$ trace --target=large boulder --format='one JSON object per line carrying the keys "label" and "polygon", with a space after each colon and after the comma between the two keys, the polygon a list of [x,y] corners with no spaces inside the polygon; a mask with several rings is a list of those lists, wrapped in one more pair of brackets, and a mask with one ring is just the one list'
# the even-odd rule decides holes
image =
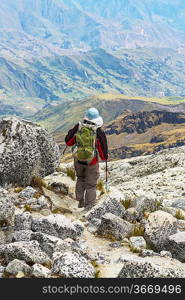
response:
{"label": "large boulder", "polygon": [[30,274],[31,272],[31,268],[27,263],[26,265],[25,261],[17,259],[12,260],[7,266],[6,265],[5,271],[10,274],[16,275],[19,272],[23,272],[25,274]]}
{"label": "large boulder", "polygon": [[164,249],[165,242],[167,241],[169,236],[176,233],[177,231],[177,220],[170,214],[160,210],[150,214],[145,225],[145,228],[144,237],[149,245],[153,247],[154,247],[155,250],[160,251]]}
{"label": "large boulder", "polygon": [[46,234],[55,236],[59,238],[64,239],[69,237],[73,239],[75,239],[78,235],[79,234],[78,230],[75,226],[68,218],[63,215],[58,214],[55,214],[51,215],[38,218],[33,220],[32,225],[32,230],[34,231],[41,232]]}
{"label": "large boulder", "polygon": [[169,250],[172,254],[172,256],[182,262],[185,262],[185,232],[183,231],[181,232],[179,232],[173,235],[169,236],[168,240],[167,240],[165,245],[165,249]]}
{"label": "large boulder", "polygon": [[132,234],[134,227],[134,225],[126,221],[115,215],[110,213],[106,213],[106,214],[102,216],[101,224],[100,225],[97,231],[97,234],[104,237],[112,238],[118,240],[122,240],[126,237]]}
{"label": "large boulder", "polygon": [[124,256],[120,257],[119,262],[123,262],[123,266],[118,276],[120,278],[180,278],[185,276],[183,264],[176,260],[168,257],[159,257],[157,256],[141,258],[142,257],[135,257],[131,256],[127,255],[129,256]]}
{"label": "large boulder", "polygon": [[24,241],[18,241],[20,242],[16,242],[8,244],[7,244],[3,250],[3,257],[5,257],[7,263],[8,263],[14,259],[24,260],[26,262],[31,264],[35,263],[46,264],[46,265],[51,263],[51,261],[46,253],[43,252],[40,247],[38,242],[36,241],[28,241],[30,242]]}
{"label": "large boulder", "polygon": [[1,189],[0,191],[0,227],[4,225],[7,225],[12,226],[14,223],[14,219],[15,207],[12,201],[12,200],[11,196],[7,194],[1,193]]}
{"label": "large boulder", "polygon": [[125,210],[124,205],[123,207],[122,201],[125,200],[124,194],[120,191],[114,188],[107,194],[101,197],[101,199],[98,204],[93,207],[90,211],[86,213],[85,217],[88,221],[93,223],[93,219],[95,218],[97,219],[101,219],[102,216],[107,213],[111,213],[117,216],[122,217],[123,217]]}
{"label": "large boulder", "polygon": [[95,272],[94,268],[90,262],[85,258],[74,252],[65,252],[60,255],[58,255],[58,251],[56,257],[52,258],[54,259],[52,267],[52,273],[57,274],[58,274],[63,277],[68,278],[92,278],[95,276]]}
{"label": "large boulder", "polygon": [[30,184],[33,176],[38,176],[43,177],[54,172],[59,165],[59,161],[60,155],[59,148],[47,131],[40,126],[31,122],[13,117],[8,117],[0,120],[0,186],[4,186],[7,184],[15,184],[23,186]]}

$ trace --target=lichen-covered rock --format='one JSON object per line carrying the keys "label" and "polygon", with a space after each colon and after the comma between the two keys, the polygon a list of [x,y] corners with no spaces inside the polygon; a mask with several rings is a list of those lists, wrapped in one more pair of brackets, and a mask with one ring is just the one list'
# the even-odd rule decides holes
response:
{"label": "lichen-covered rock", "polygon": [[23,213],[15,215],[15,230],[29,230],[31,229],[31,225],[33,220],[33,218],[30,212],[23,212]]}
{"label": "lichen-covered rock", "polygon": [[126,209],[123,216],[123,219],[129,222],[136,222],[136,221],[138,218],[138,214],[136,210],[137,209],[133,207],[129,207],[131,208]]}
{"label": "lichen-covered rock", "polygon": [[160,251],[164,249],[164,245],[169,236],[176,233],[177,231],[177,220],[171,215],[170,214],[163,211],[157,211],[150,214],[145,225],[145,228],[144,237],[148,244],[149,244],[154,247],[155,250]]}
{"label": "lichen-covered rock", "polygon": [[177,199],[174,201],[172,201],[174,202],[170,205],[175,208],[184,210],[185,212],[185,198],[179,198],[181,199]]}
{"label": "lichen-covered rock", "polygon": [[80,237],[83,235],[84,229],[85,228],[82,222],[78,220],[77,220],[72,223],[74,226],[75,227],[77,236]]}
{"label": "lichen-covered rock", "polygon": [[59,161],[60,155],[59,148],[52,137],[40,126],[31,122],[14,117],[9,117],[1,119],[0,123],[0,186],[4,186],[8,184],[17,184],[22,186],[29,185],[33,176],[38,176],[43,177],[52,173],[59,165]]}
{"label": "lichen-covered rock", "polygon": [[182,262],[185,262],[185,231],[181,231],[183,232],[179,232],[170,236],[169,236],[168,240],[167,240],[165,245],[165,249],[171,252],[173,257],[174,258],[175,258]]}
{"label": "lichen-covered rock", "polygon": [[0,226],[2,227],[4,225],[9,226],[13,226],[14,223],[14,219],[15,207],[12,201],[11,196],[10,197],[7,193],[6,197],[4,194],[0,193]]}
{"label": "lichen-covered rock", "polygon": [[14,231],[12,235],[12,242],[23,241],[30,241],[32,232],[31,230],[17,230],[19,231]]}
{"label": "lichen-covered rock", "polygon": [[19,192],[18,196],[23,199],[26,200],[30,199],[30,198],[34,197],[34,196],[37,192],[37,190],[36,190],[30,186],[28,186],[25,188],[20,192]]}
{"label": "lichen-covered rock", "polygon": [[101,219],[102,216],[107,213],[111,213],[117,216],[122,217],[124,213],[125,209],[122,204],[121,201],[124,200],[124,194],[118,190],[114,189],[114,190],[102,197],[98,204],[96,205],[89,211],[85,214],[85,218],[89,221],[90,221],[95,218],[97,219]]}
{"label": "lichen-covered rock", "polygon": [[39,244],[41,249],[50,257],[52,257],[55,247],[57,243],[58,242],[62,240],[54,236],[39,232],[32,232],[31,237],[31,238],[29,239],[38,241]]}
{"label": "lichen-covered rock", "polygon": [[53,262],[52,269],[52,273],[57,274],[58,274],[63,277],[68,278],[92,278],[95,276],[95,272],[94,268],[88,260],[78,254],[74,252],[65,252],[58,256],[56,257]]}
{"label": "lichen-covered rock", "polygon": [[97,234],[101,236],[110,238],[114,238],[118,240],[122,240],[126,237],[130,235],[132,232],[134,227],[133,224],[130,223],[124,220],[117,216],[110,213],[106,213],[106,214],[102,216],[101,224],[100,225],[97,231]]}
{"label": "lichen-covered rock", "polygon": [[34,263],[47,264],[51,263],[51,261],[46,253],[43,252],[39,246],[39,244],[37,241],[33,241],[25,242],[27,241],[23,241],[19,242],[16,242],[8,244],[6,246],[4,250],[4,256],[6,260],[8,263],[14,259],[24,260],[25,262],[30,263]]}
{"label": "lichen-covered rock", "polygon": [[38,218],[33,220],[32,225],[32,230],[35,231],[44,233],[55,236],[62,239],[69,238],[67,237],[74,238],[74,240],[77,236],[77,231],[75,227],[71,221],[63,215],[55,214],[51,215]]}
{"label": "lichen-covered rock", "polygon": [[17,259],[12,260],[7,266],[6,265],[5,271],[10,274],[16,275],[19,272],[23,272],[25,274],[30,274],[32,269],[31,268],[25,261]]}
{"label": "lichen-covered rock", "polygon": [[50,276],[51,272],[48,268],[45,267],[40,264],[34,264],[32,268],[32,275],[36,278],[48,278]]}
{"label": "lichen-covered rock", "polygon": [[139,197],[136,200],[135,198],[136,203],[136,207],[135,207],[137,214],[137,218],[138,220],[142,220],[143,217],[145,212],[153,212],[157,210],[158,210],[159,202],[156,197],[153,193],[147,194],[147,195]]}
{"label": "lichen-covered rock", "polygon": [[130,237],[129,241],[129,245],[133,252],[140,252],[141,250],[146,248],[146,243],[145,239],[141,236],[132,236],[134,237]]}
{"label": "lichen-covered rock", "polygon": [[180,278],[185,276],[184,272],[184,268],[183,264],[176,260],[166,257],[161,257],[155,256],[142,258],[140,257],[126,256],[122,256],[118,261],[123,263],[123,266],[118,276],[118,278]]}

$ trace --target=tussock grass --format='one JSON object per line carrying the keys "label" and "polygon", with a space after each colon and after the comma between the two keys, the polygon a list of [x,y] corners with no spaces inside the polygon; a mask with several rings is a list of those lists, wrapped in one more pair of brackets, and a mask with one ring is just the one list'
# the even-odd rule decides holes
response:
{"label": "tussock grass", "polygon": [[44,187],[47,188],[47,184],[46,183],[41,177],[37,176],[33,176],[31,180],[30,186],[31,185],[33,187],[40,188],[41,190],[43,186]]}
{"label": "tussock grass", "polygon": [[121,202],[125,209],[127,209],[131,207],[131,199],[127,199],[125,200],[124,200]]}
{"label": "tussock grass", "polygon": [[132,236],[143,236],[144,234],[144,227],[140,224],[136,224],[134,227],[134,229],[131,235]]}
{"label": "tussock grass", "polygon": [[30,205],[26,204],[24,206],[25,211],[30,212],[32,212],[32,209]]}
{"label": "tussock grass", "polygon": [[101,192],[100,195],[101,195],[105,194],[105,190],[103,181],[100,179],[98,182],[96,187],[98,191],[99,190]]}
{"label": "tussock grass", "polygon": [[16,193],[20,193],[24,188],[25,187],[17,187],[15,188],[14,189],[15,194]]}
{"label": "tussock grass", "polygon": [[76,178],[76,174],[74,168],[67,168],[67,176],[69,176],[74,182]]}
{"label": "tussock grass", "polygon": [[182,209],[178,209],[175,214],[175,217],[180,220],[185,220],[185,214],[180,210]]}

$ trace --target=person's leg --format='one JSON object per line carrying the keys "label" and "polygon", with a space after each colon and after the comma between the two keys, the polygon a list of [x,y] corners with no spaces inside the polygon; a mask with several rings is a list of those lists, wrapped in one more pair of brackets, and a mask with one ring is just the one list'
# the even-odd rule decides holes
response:
{"label": "person's leg", "polygon": [[82,208],[83,206],[84,208],[84,201],[85,185],[85,166],[80,164],[75,160],[74,163],[74,165],[77,177],[76,187],[75,188],[76,200],[80,202],[79,203],[78,207]]}
{"label": "person's leg", "polygon": [[99,165],[98,163],[95,165],[88,166],[86,167],[85,178],[85,207],[90,206],[95,204],[96,198],[96,189],[97,181],[99,177]]}

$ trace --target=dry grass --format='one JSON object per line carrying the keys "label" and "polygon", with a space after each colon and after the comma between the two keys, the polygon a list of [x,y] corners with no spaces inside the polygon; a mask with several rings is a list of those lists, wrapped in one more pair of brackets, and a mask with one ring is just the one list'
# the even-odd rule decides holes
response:
{"label": "dry grass", "polygon": [[76,178],[76,174],[74,168],[67,168],[67,176],[69,176],[74,182]]}
{"label": "dry grass", "polygon": [[24,188],[25,187],[17,187],[15,188],[14,189],[15,194],[16,193],[20,193]]}
{"label": "dry grass", "polygon": [[127,209],[131,207],[131,199],[127,199],[125,200],[124,200],[121,202],[125,209]]}
{"label": "dry grass", "polygon": [[143,236],[144,234],[144,227],[140,224],[136,224],[134,227],[134,229],[131,235],[132,236]]}
{"label": "dry grass", "polygon": [[185,213],[183,213],[181,209],[178,209],[175,214],[175,217],[180,220],[185,220]]}
{"label": "dry grass", "polygon": [[100,195],[103,195],[105,192],[104,184],[102,180],[99,180],[96,186],[97,190],[99,190],[101,192]]}
{"label": "dry grass", "polygon": [[34,187],[42,189],[42,187],[43,187],[47,188],[47,184],[46,183],[41,177],[37,176],[33,176],[30,184],[33,188]]}

